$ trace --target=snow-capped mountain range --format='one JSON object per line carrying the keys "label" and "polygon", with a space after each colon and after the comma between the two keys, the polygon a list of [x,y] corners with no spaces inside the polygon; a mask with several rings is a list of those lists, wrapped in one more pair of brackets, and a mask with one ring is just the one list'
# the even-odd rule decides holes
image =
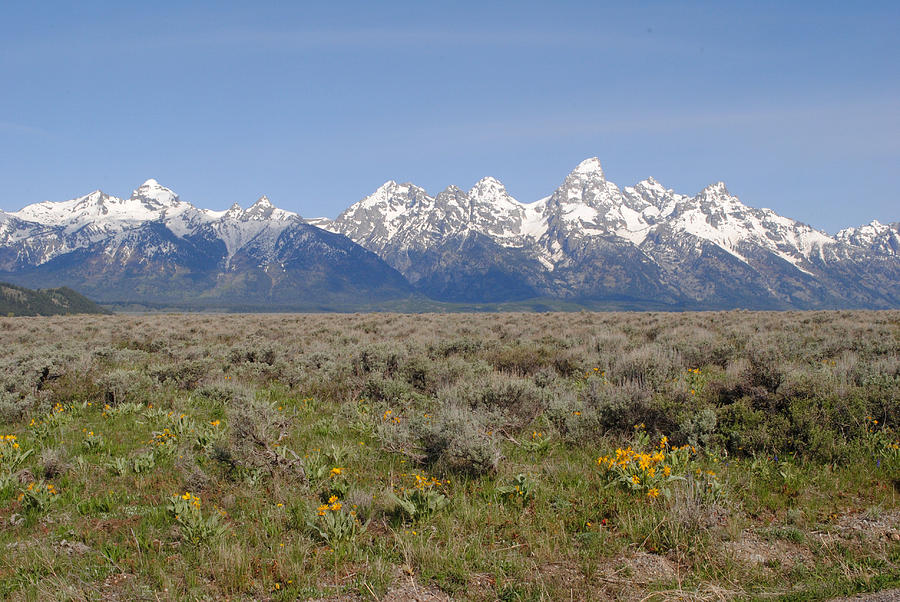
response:
{"label": "snow-capped mountain range", "polygon": [[[745,306],[800,307],[853,305],[865,297],[875,306],[897,305],[900,224],[882,225],[876,222],[832,236],[770,210],[747,207],[719,181],[694,196],[679,194],[651,178],[622,189],[607,180],[597,157],[581,162],[550,196],[528,204],[512,198],[501,183],[491,177],[480,180],[468,193],[453,186],[433,197],[415,185],[388,182],[333,220],[317,220],[316,225],[343,234],[376,253],[407,276],[413,284],[439,298],[473,301],[471,279],[453,279],[446,271],[474,268],[461,250],[467,245],[494,246],[493,257],[515,254],[520,265],[505,274],[506,263],[474,265],[476,274],[504,274],[496,286],[511,285],[509,275],[522,295],[600,298],[644,299],[709,306]],[[460,263],[447,255],[462,252]],[[523,271],[521,265],[529,261],[536,263]]]}
{"label": "snow-capped mountain range", "polygon": [[677,308],[729,308],[900,307],[900,224],[873,223],[831,235],[766,209],[749,208],[719,181],[693,196],[679,194],[651,178],[621,189],[607,179],[597,158],[582,161],[551,195],[528,204],[511,197],[501,182],[486,176],[467,191],[452,186],[434,196],[414,184],[389,181],[333,219],[302,219],[298,214],[276,208],[265,196],[245,210],[236,204],[224,212],[197,208],[154,180],[147,181],[124,200],[97,191],[70,201],[36,203],[15,212],[0,212],[0,277],[27,285],[69,285],[103,301],[188,302],[251,307],[305,308],[314,297],[322,309],[366,306],[371,299],[401,299],[417,293],[439,301],[486,302],[556,298],[593,305],[604,302]]}
{"label": "snow-capped mountain range", "polygon": [[200,210],[180,197],[151,178],[124,200],[97,191],[70,201],[37,203],[11,213],[0,212],[0,272],[2,279],[28,286],[67,285],[105,303],[260,310],[325,309],[365,306],[361,298],[374,302],[410,296],[413,292],[405,278],[371,253],[346,238],[306,224],[298,215],[275,207],[264,195],[246,210],[236,204],[224,211]]}
{"label": "snow-capped mountain range", "polygon": [[[149,222],[161,223],[178,237],[183,238],[207,228],[225,244],[229,258],[248,242],[266,230],[279,232],[293,222],[302,221],[297,214],[275,208],[264,195],[246,210],[235,204],[229,210],[217,211],[197,208],[181,199],[171,190],[150,179],[137,188],[128,199],[115,198],[98,190],[69,201],[35,203],[13,213],[0,213],[0,244],[7,246],[22,245],[40,252],[36,255],[26,255],[21,258],[26,264],[42,264],[58,256],[100,241],[118,240],[135,228]],[[60,244],[46,244],[48,238],[57,238]]]}

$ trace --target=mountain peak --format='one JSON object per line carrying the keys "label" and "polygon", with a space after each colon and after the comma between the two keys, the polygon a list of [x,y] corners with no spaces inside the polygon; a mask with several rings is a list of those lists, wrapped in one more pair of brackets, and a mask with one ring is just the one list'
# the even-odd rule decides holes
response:
{"label": "mountain peak", "polygon": [[576,167],[572,172],[572,174],[587,175],[598,175],[603,179],[604,173],[599,158],[595,157],[586,159],[580,163]]}
{"label": "mountain peak", "polygon": [[658,181],[653,177],[651,176],[643,180],[642,180],[635,185],[635,188],[642,190],[650,190],[657,191],[666,192],[666,188]]}
{"label": "mountain peak", "polygon": [[463,192],[457,185],[451,184],[444,189],[440,194],[449,194],[456,195]]}
{"label": "mountain peak", "polygon": [[365,207],[374,207],[391,199],[397,194],[403,194],[400,190],[401,186],[394,180],[388,180],[382,184],[372,193],[360,201],[360,206]]}
{"label": "mountain peak", "polygon": [[701,192],[701,196],[731,196],[731,195],[723,181],[719,181],[705,187]]}
{"label": "mountain peak", "polygon": [[507,197],[508,193],[504,185],[498,180],[489,176],[481,179],[475,184],[469,192],[469,195],[480,200],[498,201]]}
{"label": "mountain peak", "polygon": [[497,179],[491,176],[486,176],[477,181],[474,187],[487,187],[487,186],[500,188],[505,189],[504,185]]}
{"label": "mountain peak", "polygon": [[178,195],[168,188],[159,184],[156,179],[151,178],[147,180],[139,187],[133,191],[131,198],[164,205],[170,205],[176,203],[179,199]]}
{"label": "mountain peak", "polygon": [[245,219],[251,219],[258,220],[271,218],[276,209],[266,196],[262,196],[244,212],[242,217]]}

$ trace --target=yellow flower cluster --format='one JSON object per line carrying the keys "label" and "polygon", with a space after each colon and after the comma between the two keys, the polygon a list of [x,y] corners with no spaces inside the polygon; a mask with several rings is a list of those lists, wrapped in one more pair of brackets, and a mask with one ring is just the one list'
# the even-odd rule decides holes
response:
{"label": "yellow flower cluster", "polygon": [[38,419],[32,418],[28,427],[37,428],[44,424],[58,424],[56,420],[60,419],[62,414],[66,411],[67,407],[59,403],[56,403],[44,419],[43,421]]}
{"label": "yellow flower cluster", "polygon": [[415,473],[400,473],[399,477],[407,478],[411,478],[410,486],[393,486],[394,490],[402,492],[413,491],[423,491],[449,484],[450,480],[442,480],[432,477]]}
{"label": "yellow flower cluster", "polygon": [[[52,483],[48,483],[42,487],[43,483],[30,482],[26,489],[28,493],[39,495],[43,493],[42,489],[50,496],[54,496],[60,494]],[[21,502],[25,498],[25,493],[20,493],[17,499]]]}
{"label": "yellow flower cluster", "polygon": [[342,467],[335,467],[331,469],[329,476],[333,478],[341,475],[345,469]]}
{"label": "yellow flower cluster", "polygon": [[338,512],[343,508],[342,504],[337,496],[332,495],[329,499],[327,504],[322,504],[317,508],[317,512],[318,516],[325,516],[327,512]]}
{"label": "yellow flower cluster", "polygon": [[606,372],[599,369],[599,367],[595,367],[590,371],[586,371],[584,374],[585,378],[588,378],[594,375],[599,375],[604,381],[608,382],[605,378]]}
{"label": "yellow flower cluster", "polygon": [[433,477],[429,477],[425,475],[411,474],[414,479],[413,489],[424,489],[449,483],[450,480],[442,481]]}
{"label": "yellow flower cluster", "polygon": [[617,449],[615,453],[615,457],[605,456],[598,458],[598,466],[605,467],[611,469],[616,467],[625,468],[632,466],[637,466],[640,471],[649,473],[649,476],[654,476],[657,466],[665,461],[666,457],[665,453],[661,450],[653,453],[638,452],[629,447],[625,449]]}
{"label": "yellow flower cluster", "polygon": [[[47,491],[52,495],[57,495],[58,491],[54,488],[56,487],[51,483],[47,483],[46,486]],[[30,491],[35,491],[35,483],[31,482],[26,488]]]}
{"label": "yellow flower cluster", "polygon": [[180,496],[182,500],[189,502],[192,506],[199,509],[201,506],[201,502],[200,498],[196,496],[189,492],[185,492],[184,494]]}
{"label": "yellow flower cluster", "polygon": [[152,438],[148,442],[149,444],[154,445],[164,445],[170,442],[174,442],[176,438],[176,434],[169,429],[165,427],[162,431],[154,433]]}
{"label": "yellow flower cluster", "polygon": [[398,417],[393,415],[392,409],[388,409],[383,413],[382,420],[386,422],[390,422],[399,423],[400,421]]}
{"label": "yellow flower cluster", "polygon": [[19,444],[15,435],[10,434],[6,435],[0,436],[0,457],[2,457],[2,449],[7,446],[13,449],[19,449]]}
{"label": "yellow flower cluster", "polygon": [[[648,452],[635,450],[631,447],[617,449],[613,455],[599,457],[597,461],[599,467],[606,471],[609,478],[620,483],[628,489],[643,491],[650,498],[658,498],[662,486],[673,478],[673,473],[683,469],[691,453],[695,453],[694,447],[687,445],[670,449],[667,437],[663,436],[657,446]],[[636,425],[636,429],[640,431],[643,425]]]}

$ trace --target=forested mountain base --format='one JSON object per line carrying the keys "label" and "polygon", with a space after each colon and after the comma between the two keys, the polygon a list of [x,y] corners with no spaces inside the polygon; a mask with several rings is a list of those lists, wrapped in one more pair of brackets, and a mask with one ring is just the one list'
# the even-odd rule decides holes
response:
{"label": "forested mountain base", "polygon": [[535,314],[175,315],[2,318],[0,331],[0,597],[14,599],[385,599],[562,600],[571,599],[821,599],[900,586],[900,443],[895,429],[900,416],[900,312],[686,313],[581,313]]}
{"label": "forested mountain base", "polygon": [[0,316],[40,316],[75,314],[97,314],[108,313],[93,302],[73,290],[66,287],[38,290],[33,290],[0,281]]}

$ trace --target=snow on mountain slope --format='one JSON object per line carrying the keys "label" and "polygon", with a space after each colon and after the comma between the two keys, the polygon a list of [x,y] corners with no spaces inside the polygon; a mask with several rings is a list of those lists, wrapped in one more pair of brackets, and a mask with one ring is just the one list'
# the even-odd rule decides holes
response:
{"label": "snow on mountain slope", "polygon": [[206,230],[213,238],[224,241],[228,254],[226,262],[245,244],[261,236],[276,238],[289,225],[302,220],[298,214],[277,208],[264,196],[246,210],[236,204],[226,211],[200,209],[182,200],[171,190],[150,179],[137,188],[128,199],[117,198],[98,191],[68,201],[35,203],[13,213],[3,213],[0,222],[0,242],[7,244],[19,243],[22,258],[28,263],[42,264],[58,256],[103,240],[109,250],[128,245],[133,236],[129,233],[144,224],[157,222],[166,226],[176,237],[184,238]]}
{"label": "snow on mountain slope", "polygon": [[722,181],[707,187],[695,197],[682,199],[675,204],[667,218],[670,227],[712,242],[741,260],[747,261],[740,249],[748,244],[756,245],[775,254],[805,271],[804,265],[814,255],[822,259],[824,246],[835,244],[835,239],[802,223],[783,217],[768,209],[756,209],[745,206],[736,196],[731,195]]}
{"label": "snow on mountain slope", "polygon": [[332,221],[320,221],[323,227],[343,234],[378,253],[401,249],[427,249],[450,236],[473,232],[480,233],[507,247],[532,247],[550,269],[567,255],[565,249],[590,237],[617,237],[639,246],[659,224],[715,244],[742,261],[747,261],[740,248],[747,245],[758,245],[802,269],[814,254],[821,259],[823,246],[836,243],[834,238],[798,222],[780,216],[770,210],[749,208],[728,192],[723,183],[712,184],[694,197],[678,194],[651,178],[623,190],[607,180],[598,158],[590,158],[580,163],[551,196],[534,203],[522,203],[509,195],[502,183],[493,178],[483,178],[466,193],[453,186],[434,198],[417,186],[390,181]]}
{"label": "snow on mountain slope", "polygon": [[[271,202],[264,195],[245,211],[236,203],[221,215],[209,221],[207,227],[227,246],[226,266],[230,265],[231,258],[243,247],[256,239],[261,249],[268,249],[269,256],[273,253],[277,238],[288,226],[304,221],[298,214],[277,208]],[[267,239],[263,243],[262,238]]]}
{"label": "snow on mountain slope", "polygon": [[490,236],[505,246],[521,246],[525,239],[539,237],[545,230],[543,215],[546,202],[541,202],[526,204],[520,202],[511,196],[501,182],[491,177],[485,177],[478,181],[468,192],[468,205],[470,213],[468,227],[473,230]]}
{"label": "snow on mountain slope", "polygon": [[27,206],[12,215],[22,220],[63,227],[68,234],[86,226],[90,226],[98,233],[118,231],[133,225],[149,221],[158,221],[167,217],[172,218],[194,207],[188,203],[182,202],[174,192],[158,184],[157,180],[150,179],[135,190],[130,198],[122,199],[108,195],[98,190],[79,198],[61,202],[43,202]]}
{"label": "snow on mountain slope", "polygon": [[[533,203],[524,203],[512,197],[501,182],[489,176],[479,180],[467,192],[452,186],[435,196],[412,184],[389,181],[334,219],[318,218],[305,222],[344,235],[381,255],[403,249],[429,249],[453,237],[478,233],[505,247],[531,249],[550,270],[566,256],[566,249],[592,237],[616,237],[640,247],[648,235],[661,226],[710,242],[745,262],[748,245],[762,248],[807,271],[811,260],[825,261],[824,247],[838,244],[896,254],[900,248],[899,229],[874,222],[860,228],[843,230],[836,238],[768,210],[747,207],[720,182],[709,186],[693,197],[676,193],[650,178],[621,190],[607,179],[597,157],[581,161],[550,196]],[[36,203],[16,212],[0,214],[0,240],[5,244],[22,243],[32,261],[44,262],[57,255],[121,233],[146,222],[161,222],[181,239],[202,232],[225,243],[228,259],[257,236],[275,237],[290,224],[303,219],[295,213],[278,209],[264,196],[246,210],[236,204],[226,211],[199,210],[172,191],[151,178],[138,187],[127,200],[96,191],[69,201]]]}
{"label": "snow on mountain slope", "polygon": [[411,184],[399,184],[392,180],[383,184],[373,193],[350,207],[329,224],[327,229],[333,232],[344,234],[353,240],[371,250],[383,248],[395,240],[402,231],[408,228],[407,224],[415,219],[423,204],[430,206],[434,201],[423,189]]}
{"label": "snow on mountain slope", "polygon": [[[839,239],[767,209],[748,208],[720,182],[709,186],[694,196],[679,194],[651,178],[622,189],[607,180],[599,160],[595,156],[580,162],[550,196],[533,203],[524,203],[510,196],[501,182],[491,177],[481,179],[466,193],[453,186],[433,198],[423,189],[411,184],[388,182],[333,220],[322,220],[315,224],[344,235],[388,259],[402,271],[410,268],[407,251],[433,249],[449,238],[474,232],[488,237],[501,246],[526,250],[551,271],[570,256],[571,250],[600,239],[626,242],[641,248],[648,236],[663,228],[674,235],[713,244],[746,264],[755,249],[787,261],[801,271],[809,274],[813,263],[824,263],[836,253],[825,251],[841,247],[843,255],[853,252],[850,246],[863,235]],[[658,250],[664,239],[654,236],[653,248]]]}
{"label": "snow on mountain slope", "polygon": [[[680,297],[703,303],[727,293],[780,307],[873,299],[882,304],[900,295],[895,274],[900,272],[900,224],[873,223],[830,235],[771,211],[746,206],[719,181],[693,196],[676,193],[651,177],[623,189],[608,181],[598,158],[590,158],[578,164],[551,195],[529,204],[513,198],[499,180],[485,176],[467,191],[452,185],[434,196],[414,184],[389,181],[333,219],[303,219],[299,214],[277,208],[264,196],[245,210],[238,203],[223,212],[197,208],[151,178],[124,200],[97,191],[69,201],[36,203],[13,213],[0,212],[0,270],[13,271],[44,264],[78,249],[98,250],[117,261],[141,262],[141,253],[152,257],[154,265],[170,265],[164,257],[197,255],[203,271],[212,266],[236,275],[243,269],[283,270],[284,244],[318,228],[343,235],[377,255],[428,294],[452,300],[502,299],[497,290],[515,290],[518,297],[541,296],[617,295],[621,298],[656,298],[664,303],[677,303]],[[822,281],[836,291],[855,281],[853,274],[872,269],[857,286],[870,289],[822,298]]]}
{"label": "snow on mountain slope", "polygon": [[900,255],[900,222],[889,224],[882,224],[878,220],[874,220],[868,224],[855,228],[846,228],[837,233],[836,238],[844,243],[878,253],[895,256]]}
{"label": "snow on mountain slope", "polygon": [[649,209],[654,216],[659,212],[638,194],[626,195],[613,183],[606,180],[598,158],[590,158],[580,163],[565,179],[563,183],[548,199],[545,214],[548,227],[541,244],[553,253],[554,260],[559,260],[563,241],[593,236],[617,236],[639,245],[646,236],[650,225],[643,214]]}

